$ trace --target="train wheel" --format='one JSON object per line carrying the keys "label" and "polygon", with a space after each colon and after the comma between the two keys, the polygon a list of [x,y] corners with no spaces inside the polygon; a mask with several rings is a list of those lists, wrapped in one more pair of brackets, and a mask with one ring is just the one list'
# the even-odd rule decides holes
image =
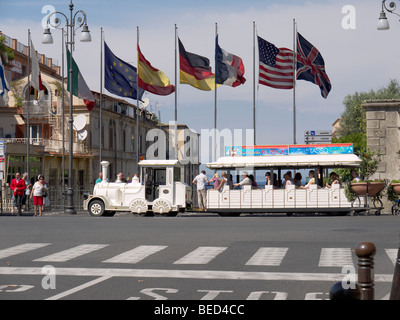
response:
{"label": "train wheel", "polygon": [[240,216],[241,213],[224,212],[220,212],[219,214],[218,212],[219,216],[224,217],[236,217]]}
{"label": "train wheel", "polygon": [[153,212],[159,214],[166,214],[170,212],[171,210],[171,206],[169,202],[167,200],[163,199],[156,199],[153,203],[152,208]]}
{"label": "train wheel", "polygon": [[103,215],[105,212],[105,208],[104,203],[100,200],[93,200],[89,205],[88,211],[92,217],[93,216],[98,217]]}

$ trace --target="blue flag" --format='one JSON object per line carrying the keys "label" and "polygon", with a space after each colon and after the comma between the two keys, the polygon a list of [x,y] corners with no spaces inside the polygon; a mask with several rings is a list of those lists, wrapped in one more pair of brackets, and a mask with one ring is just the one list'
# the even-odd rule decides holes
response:
{"label": "blue flag", "polygon": [[137,96],[137,69],[131,65],[125,62],[114,55],[105,42],[104,41],[105,54],[104,52],[105,74],[104,83],[105,87],[108,91],[112,93],[126,98],[137,99],[141,100],[144,90],[139,87],[139,96]]}
{"label": "blue flag", "polygon": [[0,57],[0,95],[5,103],[6,104],[8,104],[8,91],[10,91],[10,87],[7,80],[5,76],[5,72],[2,61],[1,56]]}

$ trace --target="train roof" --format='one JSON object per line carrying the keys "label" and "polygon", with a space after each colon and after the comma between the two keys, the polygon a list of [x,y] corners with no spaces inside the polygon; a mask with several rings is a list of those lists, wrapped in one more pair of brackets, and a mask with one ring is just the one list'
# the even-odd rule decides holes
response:
{"label": "train roof", "polygon": [[234,156],[220,157],[217,161],[205,164],[210,169],[224,169],[247,168],[314,168],[319,166],[333,168],[359,167],[361,162],[360,158],[354,154],[324,154],[322,155],[282,155],[260,156]]}
{"label": "train roof", "polygon": [[143,160],[139,162],[139,165],[142,166],[149,166],[149,167],[153,166],[157,167],[174,166],[181,166],[179,160],[174,159],[176,160]]}

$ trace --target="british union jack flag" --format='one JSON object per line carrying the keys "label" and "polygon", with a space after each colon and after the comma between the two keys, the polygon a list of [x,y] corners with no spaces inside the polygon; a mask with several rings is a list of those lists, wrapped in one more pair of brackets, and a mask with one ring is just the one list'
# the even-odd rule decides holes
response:
{"label": "british union jack flag", "polygon": [[317,48],[310,43],[299,33],[297,33],[297,79],[309,81],[319,86],[321,91],[321,95],[326,99],[331,89],[331,83],[329,78],[325,70],[325,65],[324,60]]}

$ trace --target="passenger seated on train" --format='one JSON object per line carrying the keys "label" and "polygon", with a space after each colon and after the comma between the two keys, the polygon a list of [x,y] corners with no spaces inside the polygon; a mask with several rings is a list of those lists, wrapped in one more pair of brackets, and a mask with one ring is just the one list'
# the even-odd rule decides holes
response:
{"label": "passenger seated on train", "polygon": [[314,170],[310,170],[308,176],[309,174],[309,178],[310,178],[308,183],[304,186],[300,186],[300,189],[307,189],[311,186],[309,185],[315,184],[315,172]]}
{"label": "passenger seated on train", "polygon": [[361,180],[356,170],[353,169],[351,172],[351,174],[353,178],[352,182],[359,182]]}
{"label": "passenger seated on train", "polygon": [[286,186],[290,185],[294,185],[294,181],[291,176],[292,175],[291,171],[287,171],[284,175],[283,178],[284,176],[284,182],[282,186],[282,188],[286,189]]}
{"label": "passenger seated on train", "polygon": [[302,176],[300,172],[297,172],[295,175],[294,179],[294,183],[296,187],[300,187],[301,185]]}
{"label": "passenger seated on train", "polygon": [[[270,172],[266,172],[265,175],[266,181],[266,185],[272,185],[272,181]],[[274,178],[274,183],[273,181],[274,188],[278,188],[279,186],[279,182],[277,178],[277,174],[275,172],[273,176]]]}
{"label": "passenger seated on train", "polygon": [[219,191],[223,189],[224,185],[229,185],[228,181],[228,177],[226,172],[224,170],[221,174],[222,179],[217,188],[214,188]]}
{"label": "passenger seated on train", "polygon": [[232,185],[234,186],[237,186],[252,185],[252,182],[248,176],[248,172],[247,171],[243,171],[242,174],[242,180],[240,183],[236,183]]}
{"label": "passenger seated on train", "polygon": [[121,183],[125,183],[128,181],[123,177],[123,173],[119,173],[117,176],[117,180],[115,182],[119,183],[123,182]]}
{"label": "passenger seated on train", "polygon": [[328,188],[332,188],[332,186],[338,184],[340,186],[341,186],[341,182],[339,178],[338,174],[334,173],[336,172],[331,172],[330,175],[330,180],[331,184],[326,183],[326,187]]}
{"label": "passenger seated on train", "polygon": [[251,180],[252,184],[251,183],[252,188],[257,188],[258,186],[256,181],[255,180],[254,175],[250,174],[252,175],[249,175],[249,179]]}

